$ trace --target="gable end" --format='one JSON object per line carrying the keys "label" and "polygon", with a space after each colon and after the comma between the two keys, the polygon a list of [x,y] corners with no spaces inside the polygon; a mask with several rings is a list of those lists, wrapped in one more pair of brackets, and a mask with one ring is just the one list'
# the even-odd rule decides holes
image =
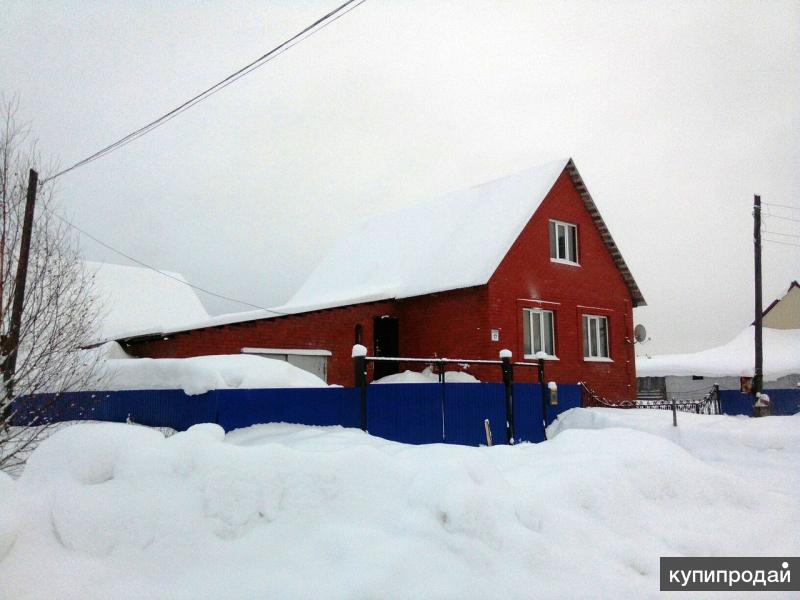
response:
{"label": "gable end", "polygon": [[584,204],[600,234],[602,239],[630,292],[633,306],[645,306],[646,302],[641,292],[597,208],[585,184],[572,159],[570,159],[565,167]]}

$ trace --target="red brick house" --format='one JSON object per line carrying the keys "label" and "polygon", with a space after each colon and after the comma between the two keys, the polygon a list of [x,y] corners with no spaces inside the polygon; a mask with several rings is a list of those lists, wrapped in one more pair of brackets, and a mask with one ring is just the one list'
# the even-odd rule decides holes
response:
{"label": "red brick house", "polygon": [[[361,342],[374,354],[386,356],[496,359],[501,348],[511,349],[516,361],[533,361],[537,351],[547,354],[547,379],[567,383],[586,381],[591,387],[611,399],[636,397],[632,308],[646,303],[571,159],[554,162],[361,223],[339,241],[288,303],[272,312],[258,311],[226,315],[177,331],[153,331],[119,340],[133,355],[157,358],[250,352],[275,355],[302,364],[303,360],[322,362],[329,383],[353,385],[352,344]],[[500,381],[500,369],[474,366],[468,370],[483,380]],[[534,369],[517,369],[517,380],[532,380]]]}

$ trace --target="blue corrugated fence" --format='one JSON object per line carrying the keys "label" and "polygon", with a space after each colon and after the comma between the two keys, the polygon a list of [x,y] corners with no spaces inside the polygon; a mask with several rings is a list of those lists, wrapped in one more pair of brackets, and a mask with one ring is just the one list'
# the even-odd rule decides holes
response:
{"label": "blue corrugated fence", "polygon": [[452,385],[433,384],[382,384],[369,386],[367,390],[367,428],[369,433],[392,440],[415,444],[443,442],[443,418],[442,389]]}
{"label": "blue corrugated fence", "polygon": [[[262,423],[285,422],[312,425],[360,426],[361,404],[359,388],[330,388],[221,390],[190,396],[179,390],[155,390],[69,393],[18,399],[14,407],[20,411],[14,420],[16,424],[79,420],[94,420],[124,422],[129,419],[139,424],[184,430],[198,423],[218,423],[227,431]],[[395,384],[369,385],[367,391],[367,420],[369,433],[392,440],[414,444],[442,442],[469,445],[486,444],[484,420],[489,418],[494,443],[506,443],[506,411],[503,384],[433,384]],[[515,384],[513,388],[515,433],[517,440],[534,442],[543,441],[540,386],[536,384]],[[558,407],[547,407],[548,424],[560,412],[580,405],[580,388],[576,385],[560,385]]]}
{"label": "blue corrugated fence", "polygon": [[499,444],[506,443],[506,422],[504,388],[503,384],[484,384],[462,383],[444,385],[445,427],[446,433],[443,442],[466,445],[486,445],[484,420],[488,418],[490,422],[493,441]]}
{"label": "blue corrugated fence", "polygon": [[283,422],[322,426],[337,425],[348,427],[358,427],[360,422],[360,403],[358,391],[351,388],[291,388],[285,389],[218,390],[215,392],[217,404],[217,423],[227,431],[262,423]]}
{"label": "blue corrugated fence", "polygon": [[129,419],[137,423],[150,426],[164,426],[183,431],[196,423],[217,422],[217,403],[216,392],[190,396],[179,390],[135,390],[137,391],[73,392],[55,395],[45,394],[30,398],[20,398],[15,401],[13,410],[18,411],[18,415],[12,421],[17,424],[42,424],[50,422],[78,420],[94,420],[116,422],[125,422]]}
{"label": "blue corrugated fence", "polygon": [[[771,414],[778,416],[790,416],[800,412],[800,389],[771,389],[763,391],[770,397]],[[720,399],[721,413],[729,415],[741,415],[752,416],[754,400],[752,396],[735,390],[720,390]]]}

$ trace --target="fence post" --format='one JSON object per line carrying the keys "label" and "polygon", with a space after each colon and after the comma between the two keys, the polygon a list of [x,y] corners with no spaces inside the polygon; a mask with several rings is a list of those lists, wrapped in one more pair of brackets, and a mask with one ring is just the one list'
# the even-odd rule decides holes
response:
{"label": "fence post", "polygon": [[493,444],[489,418],[484,420],[484,426],[487,444],[488,447],[492,447]]}
{"label": "fence post", "polygon": [[439,370],[438,374],[440,386],[440,400],[442,419],[442,441],[447,442],[447,426],[446,403],[446,363],[442,360],[438,362]]}
{"label": "fence post", "polygon": [[366,359],[367,349],[363,345],[357,344],[353,346],[352,355],[354,366],[355,384],[360,390],[360,399],[361,407],[360,426],[363,431],[367,431],[367,406],[366,402],[367,386],[367,364]]}
{"label": "fence post", "polygon": [[507,443],[513,445],[515,440],[513,422],[513,365],[511,361],[512,356],[512,352],[506,348],[500,351],[499,356],[502,362],[502,375],[504,387],[506,408],[506,429]]}
{"label": "fence post", "polygon": [[547,402],[545,384],[545,362],[544,358],[538,358],[538,377],[541,390],[541,399],[542,421],[544,439],[547,440],[547,435],[546,430],[547,424],[546,420],[547,418]]}
{"label": "fence post", "polygon": [[673,419],[673,426],[677,427],[677,417],[676,404],[676,400],[674,396],[673,396],[671,400],[671,407]]}

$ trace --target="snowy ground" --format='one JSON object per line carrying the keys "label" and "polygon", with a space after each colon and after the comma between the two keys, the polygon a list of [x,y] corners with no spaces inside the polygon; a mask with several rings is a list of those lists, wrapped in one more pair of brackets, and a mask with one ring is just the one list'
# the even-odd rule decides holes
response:
{"label": "snowy ground", "polygon": [[18,481],[0,474],[0,598],[118,599],[391,598],[645,598],[658,596],[658,558],[669,555],[799,555],[800,545],[800,416],[757,419],[679,414],[679,429],[672,429],[670,412],[575,408],[550,427],[552,440],[543,444],[478,448],[441,445],[408,446],[375,438],[356,430],[278,425],[258,426],[224,435],[216,425],[205,425],[168,437],[137,425],[79,424],[59,431],[38,448]]}

